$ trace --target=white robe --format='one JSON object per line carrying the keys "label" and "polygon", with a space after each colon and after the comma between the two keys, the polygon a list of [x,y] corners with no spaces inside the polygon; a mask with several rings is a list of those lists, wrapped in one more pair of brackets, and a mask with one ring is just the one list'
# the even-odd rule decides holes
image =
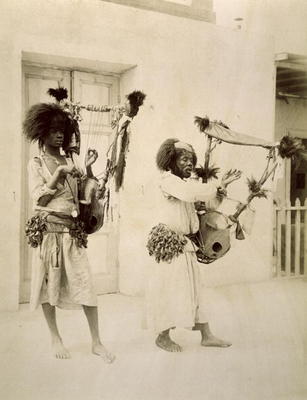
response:
{"label": "white robe", "polygon": [[[153,258],[148,267],[146,297],[147,313],[147,327],[159,332],[174,327],[180,327],[184,328],[193,327],[196,321],[202,323],[207,321],[205,307],[201,300],[200,268],[195,255],[196,246],[188,239],[184,253],[173,259],[171,263],[162,262],[156,263]],[[160,200],[156,223],[163,223],[176,232],[182,234],[194,233],[198,231],[199,223],[193,202],[202,201],[210,203],[210,207],[217,207],[221,201],[216,198],[217,191],[215,186],[191,180],[186,181],[168,172],[163,172],[161,178],[159,186],[160,192]]]}
{"label": "white robe", "polygon": [[[35,310],[39,304],[48,303],[61,308],[72,309],[81,309],[82,305],[97,306],[97,297],[94,291],[90,267],[85,248],[78,247],[75,240],[69,233],[69,229],[63,224],[46,223],[48,228],[44,235],[41,245],[33,250],[30,309]],[[51,174],[40,156],[31,159],[28,166],[29,174],[29,183],[30,193],[33,200],[34,211],[55,212],[70,216],[73,210],[78,210],[78,191],[77,180],[69,175],[66,178],[64,185],[58,183],[56,189],[52,190],[46,186]],[[38,205],[38,200],[46,194],[53,194],[52,198],[45,207]],[[68,157],[67,162],[70,166],[72,162]]]}

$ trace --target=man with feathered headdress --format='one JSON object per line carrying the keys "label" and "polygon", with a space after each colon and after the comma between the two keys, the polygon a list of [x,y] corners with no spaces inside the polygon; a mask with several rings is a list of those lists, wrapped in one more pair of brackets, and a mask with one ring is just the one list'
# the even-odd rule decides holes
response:
{"label": "man with feathered headdress", "polygon": [[174,352],[182,351],[181,347],[170,338],[170,330],[176,327],[186,328],[190,327],[201,332],[203,346],[229,347],[230,343],[215,337],[210,330],[203,302],[200,301],[201,293],[199,266],[195,255],[196,247],[187,236],[197,232],[199,228],[199,221],[193,204],[198,201],[204,201],[211,208],[216,208],[221,202],[226,194],[226,186],[241,176],[238,171],[227,173],[222,178],[220,186],[200,183],[189,179],[196,165],[197,159],[195,152],[191,145],[182,142],[177,139],[168,139],[161,145],[156,158],[157,166],[161,172],[160,189],[160,198],[158,223],[151,231],[147,246],[150,255],[155,257],[155,262],[149,272],[147,296],[147,322],[158,334],[156,341],[157,346],[167,351]]}
{"label": "man with feathered headdress", "polygon": [[[108,352],[101,342],[98,325],[98,317],[97,298],[93,287],[90,267],[86,253],[87,239],[83,224],[79,217],[78,179],[82,173],[75,164],[71,156],[71,139],[77,127],[71,115],[60,105],[58,100],[58,104],[48,103],[41,103],[33,105],[27,112],[23,124],[23,133],[30,142],[38,142],[40,153],[30,160],[28,166],[30,195],[33,201],[34,216],[27,222],[26,229],[29,244],[35,248],[33,256],[30,308],[34,310],[41,305],[51,336],[53,355],[60,360],[70,358],[70,353],[64,345],[58,329],[56,317],[56,307],[70,309],[83,309],[89,326],[92,340],[92,353],[99,356],[108,363],[114,362],[114,356]],[[85,158],[86,176],[92,176],[92,165],[98,157],[96,150],[90,150]]]}

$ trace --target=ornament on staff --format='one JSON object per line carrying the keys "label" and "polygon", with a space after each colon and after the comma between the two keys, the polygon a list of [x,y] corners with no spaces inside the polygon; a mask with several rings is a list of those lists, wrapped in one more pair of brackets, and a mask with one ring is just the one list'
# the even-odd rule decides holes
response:
{"label": "ornament on staff", "polygon": [[[111,114],[111,125],[112,129],[116,129],[115,137],[107,153],[107,160],[105,170],[95,176],[81,178],[79,194],[80,217],[84,224],[86,233],[90,234],[96,232],[103,226],[105,217],[108,212],[110,204],[110,189],[107,187],[110,177],[114,177],[115,185],[115,190],[119,191],[123,184],[126,162],[126,157],[129,147],[130,125],[133,118],[138,114],[139,108],[143,103],[146,96],[142,91],[134,91],[126,96],[126,100],[125,104],[112,106],[106,105],[83,105],[78,102],[73,102],[68,99],[68,90],[62,87],[55,89],[49,89],[48,94],[56,99],[57,103],[67,112],[70,117],[71,125],[71,136],[68,146],[63,150],[74,160],[76,155],[80,155],[81,137],[79,127],[79,123],[82,119],[81,113],[83,109],[94,113],[103,113],[107,112]],[[86,157],[91,157],[96,150],[87,148]]]}
{"label": "ornament on staff", "polygon": [[207,145],[205,155],[204,167],[197,168],[196,172],[203,182],[207,182],[209,179],[216,178],[220,169],[210,164],[210,156],[217,145],[224,142],[236,145],[263,147],[268,150],[267,163],[265,168],[259,180],[257,180],[253,177],[247,178],[247,184],[249,192],[247,199],[244,203],[240,203],[235,213],[227,216],[217,211],[206,210],[205,204],[197,204],[196,207],[198,214],[200,224],[199,231],[192,238],[199,248],[197,255],[198,261],[202,263],[208,264],[225,255],[230,249],[230,228],[236,223],[236,239],[243,240],[245,237],[239,221],[239,218],[243,211],[246,210],[254,198],[267,198],[268,190],[263,187],[270,177],[274,179],[275,172],[282,159],[289,158],[297,161],[302,158],[306,158],[306,150],[301,139],[289,136],[284,136],[280,142],[273,143],[248,135],[236,132],[231,129],[221,121],[210,121],[206,115],[204,118],[196,116],[194,121],[201,133],[204,133],[207,137]]}

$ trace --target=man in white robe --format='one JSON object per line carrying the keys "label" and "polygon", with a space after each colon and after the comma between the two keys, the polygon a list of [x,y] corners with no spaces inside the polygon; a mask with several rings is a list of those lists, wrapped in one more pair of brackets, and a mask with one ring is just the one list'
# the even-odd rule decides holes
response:
{"label": "man in white robe", "polygon": [[217,338],[211,333],[204,308],[204,304],[200,301],[201,291],[199,266],[195,253],[196,247],[185,235],[196,233],[199,227],[199,222],[194,205],[195,202],[200,201],[204,202],[212,208],[217,208],[225,196],[227,185],[240,177],[240,172],[227,173],[223,176],[220,186],[205,184],[193,180],[189,180],[197,161],[195,152],[191,146],[176,139],[168,139],[161,146],[157,155],[157,166],[162,171],[160,183],[160,199],[158,222],[164,224],[172,231],[186,238],[186,243],[183,253],[172,258],[171,262],[156,262],[150,267],[147,291],[147,320],[149,327],[153,328],[158,334],[156,341],[157,346],[167,351],[175,352],[182,351],[181,347],[170,338],[170,330],[176,327],[189,328],[201,331],[201,345],[208,346],[229,347],[230,343]]}

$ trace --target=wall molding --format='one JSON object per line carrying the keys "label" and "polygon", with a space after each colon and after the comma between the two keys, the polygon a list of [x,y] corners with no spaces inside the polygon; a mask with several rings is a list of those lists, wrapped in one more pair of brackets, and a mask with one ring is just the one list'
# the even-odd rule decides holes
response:
{"label": "wall molding", "polygon": [[206,8],[198,2],[194,3],[197,6],[193,6],[193,1],[191,6],[188,6],[167,1],[163,0],[100,0],[106,2],[120,4],[120,5],[133,7],[167,14],[179,17],[187,18],[205,22],[214,23],[216,22],[215,14],[212,10],[212,1],[207,1],[208,8]]}

